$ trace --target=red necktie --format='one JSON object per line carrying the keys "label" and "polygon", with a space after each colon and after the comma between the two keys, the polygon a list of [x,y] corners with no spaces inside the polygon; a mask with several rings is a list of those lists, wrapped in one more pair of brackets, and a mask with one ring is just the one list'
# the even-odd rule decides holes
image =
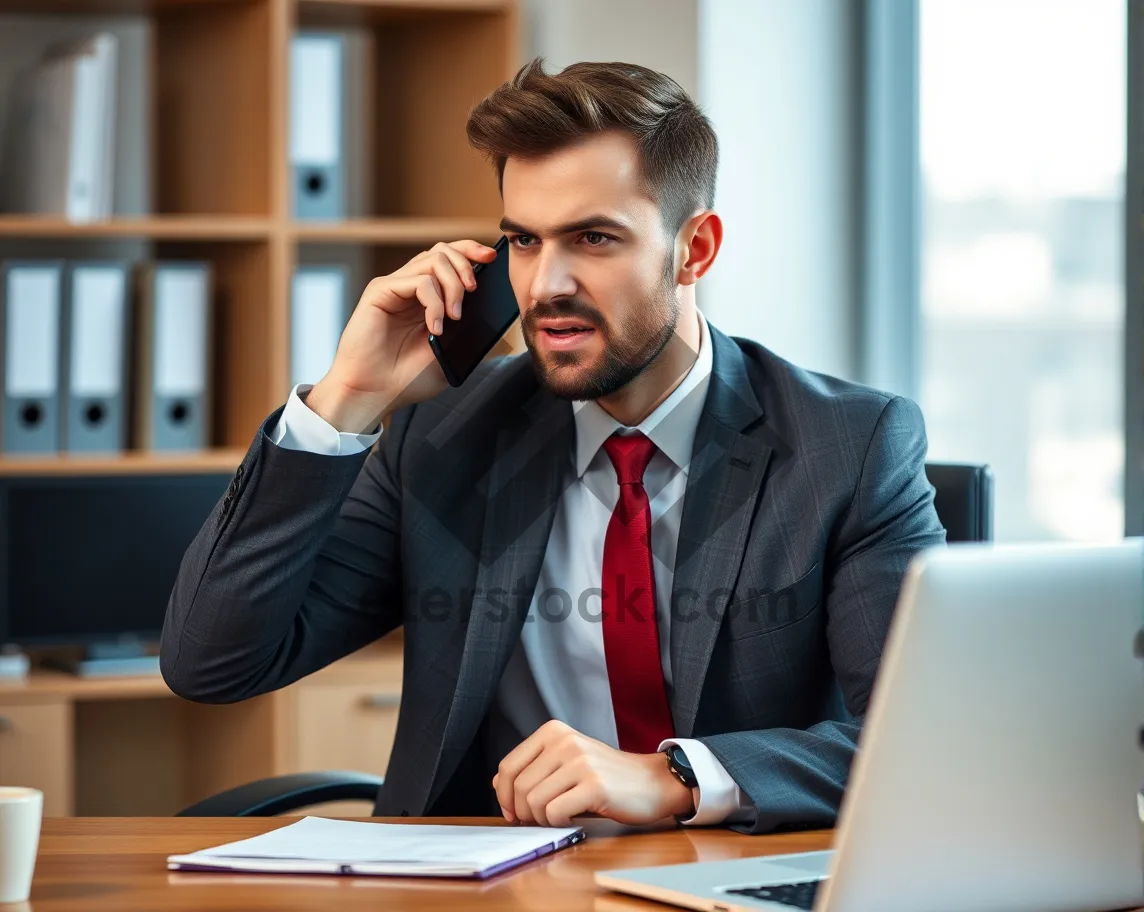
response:
{"label": "red necktie", "polygon": [[605,654],[620,749],[627,752],[655,753],[662,739],[673,736],[673,723],[662,671],[655,606],[656,600],[650,541],[651,515],[649,500],[643,484],[643,475],[656,447],[643,433],[627,436],[613,434],[603,445],[616,471],[620,495],[607,529],[604,548],[602,588],[603,630]]}

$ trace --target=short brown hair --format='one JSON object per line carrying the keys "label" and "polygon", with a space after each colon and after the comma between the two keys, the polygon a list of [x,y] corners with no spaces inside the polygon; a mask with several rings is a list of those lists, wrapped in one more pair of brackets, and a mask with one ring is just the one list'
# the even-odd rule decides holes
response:
{"label": "short brown hair", "polygon": [[496,89],[473,109],[466,124],[469,143],[494,161],[502,191],[505,162],[509,157],[534,158],[555,152],[591,135],[617,129],[631,136],[637,145],[646,190],[659,204],[664,225],[673,235],[694,212],[713,207],[719,146],[712,125],[679,84],[666,75],[639,65],[623,63],[579,62],[552,76],[544,71],[544,59],[538,56],[519,70],[513,79]]}

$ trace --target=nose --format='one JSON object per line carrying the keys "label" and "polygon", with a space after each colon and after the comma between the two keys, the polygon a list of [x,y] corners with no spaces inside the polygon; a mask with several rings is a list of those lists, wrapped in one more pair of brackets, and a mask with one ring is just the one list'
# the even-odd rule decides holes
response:
{"label": "nose", "polygon": [[576,292],[577,284],[568,263],[557,244],[548,244],[543,246],[535,261],[534,271],[530,284],[530,296],[532,300],[539,302],[565,297],[573,297]]}

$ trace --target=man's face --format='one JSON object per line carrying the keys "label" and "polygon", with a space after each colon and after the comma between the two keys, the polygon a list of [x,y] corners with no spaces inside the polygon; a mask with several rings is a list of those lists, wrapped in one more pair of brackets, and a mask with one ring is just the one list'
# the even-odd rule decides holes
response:
{"label": "man's face", "polygon": [[638,155],[633,140],[619,133],[606,133],[539,159],[508,159],[503,174],[504,219],[501,226],[510,241],[510,277],[521,312],[523,335],[541,382],[556,395],[567,399],[596,399],[624,387],[661,352],[674,333],[679,315],[674,272],[674,241],[662,226],[658,204],[641,190]]}

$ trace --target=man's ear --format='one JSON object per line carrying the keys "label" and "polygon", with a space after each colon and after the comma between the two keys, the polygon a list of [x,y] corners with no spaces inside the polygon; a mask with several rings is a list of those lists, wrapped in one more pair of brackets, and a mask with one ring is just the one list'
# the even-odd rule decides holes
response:
{"label": "man's ear", "polygon": [[681,285],[694,285],[702,275],[706,273],[714,262],[721,246],[723,231],[721,219],[713,210],[706,210],[694,216],[685,223],[677,236],[677,254],[680,258],[680,267],[677,273],[677,283]]}

